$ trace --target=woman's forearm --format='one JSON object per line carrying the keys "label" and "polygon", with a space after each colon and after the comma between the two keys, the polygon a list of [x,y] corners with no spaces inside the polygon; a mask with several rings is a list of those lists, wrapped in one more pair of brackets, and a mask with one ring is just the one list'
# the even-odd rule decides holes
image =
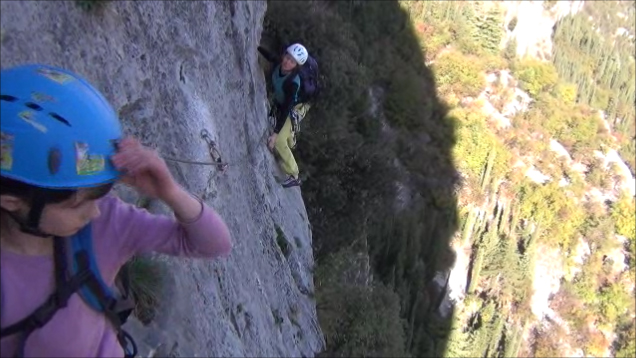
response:
{"label": "woman's forearm", "polygon": [[203,208],[203,203],[198,200],[192,195],[180,186],[178,186],[162,199],[173,211],[178,220],[182,222],[191,222],[196,220],[201,215]]}

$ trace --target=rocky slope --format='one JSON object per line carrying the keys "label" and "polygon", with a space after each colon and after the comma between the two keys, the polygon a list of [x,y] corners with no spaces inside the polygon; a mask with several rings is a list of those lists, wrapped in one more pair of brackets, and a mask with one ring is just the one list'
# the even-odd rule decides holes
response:
{"label": "rocky slope", "polygon": [[[552,53],[552,43],[551,38],[554,26],[558,20],[569,14],[573,14],[581,10],[584,5],[584,1],[580,0],[568,1],[555,1],[551,2],[543,1],[502,1],[501,4],[505,10],[505,27],[507,31],[504,41],[505,43],[512,38],[515,38],[517,42],[517,55],[522,56],[527,55],[541,59],[549,58]],[[513,18],[516,25],[512,27]]]}
{"label": "rocky slope", "polygon": [[[1,3],[2,45],[1,67],[30,62],[41,62],[65,67],[82,74],[104,92],[122,118],[126,133],[135,135],[167,156],[194,161],[209,161],[206,144],[199,138],[200,129],[208,129],[229,166],[225,173],[216,172],[215,167],[169,162],[170,167],[180,183],[219,211],[231,229],[235,249],[229,259],[213,262],[166,257],[157,257],[170,271],[157,318],[146,328],[134,319],[127,325],[139,343],[141,355],[202,356],[312,356],[324,346],[313,299],[313,263],[311,231],[299,189],[284,189],[275,182],[276,164],[264,145],[263,136],[267,128],[265,87],[256,49],[260,39],[266,2],[106,2],[105,6],[86,12],[73,2],[22,1]],[[117,188],[124,200],[137,201],[136,195],[125,188]],[[149,210],[167,214],[165,207],[153,202]]]}
{"label": "rocky slope", "polygon": [[[569,332],[568,325],[553,308],[553,298],[564,281],[571,281],[586,263],[590,250],[586,237],[579,237],[577,249],[568,254],[541,244],[537,245],[534,256],[533,283],[530,307],[535,321],[524,329],[524,339],[527,343],[531,340],[530,333],[533,328],[556,325]],[[494,225],[497,231],[501,231],[501,220],[507,221],[514,218],[509,208],[515,206],[514,197],[499,183],[494,188],[483,203],[472,203],[467,198],[471,196],[465,189],[460,192],[459,201],[465,203],[464,209],[471,213],[467,229],[457,234],[452,244],[457,256],[454,267],[450,271],[448,290],[448,298],[461,312],[459,320],[472,313],[464,301],[466,289],[470,283],[469,264],[472,251],[471,234],[477,232],[485,226]],[[533,99],[526,93],[515,85],[516,81],[506,69],[488,75],[486,81],[488,85],[476,99],[466,98],[461,102],[466,106],[477,106],[486,115],[493,131],[506,131],[511,125],[516,114],[525,112]],[[583,201],[594,201],[603,204],[607,201],[614,202],[624,193],[634,196],[635,179],[624,162],[618,155],[614,149],[608,148],[606,154],[596,151],[592,154],[601,159],[607,171],[611,162],[616,164],[617,174],[612,177],[610,185],[606,189],[588,185]],[[570,184],[565,177],[551,177],[541,172],[536,166],[539,158],[529,155],[519,159],[515,165],[532,181],[541,184],[553,181],[566,188]],[[611,268],[613,275],[618,275],[629,268],[625,264],[624,238],[617,235],[606,239],[616,246],[605,254],[614,263]],[[557,154],[557,160],[562,161],[585,179],[587,168],[581,163],[573,161],[567,150],[554,139],[550,139],[550,149]],[[570,356],[584,357],[583,350],[571,346],[569,341],[560,342],[560,349]],[[491,94],[497,91],[491,85],[496,82],[505,86],[499,93],[514,92],[514,96],[503,99]],[[534,231],[534,223],[521,221],[511,223]],[[613,332],[603,332],[610,342],[615,338]],[[603,356],[611,356],[611,347],[608,346]],[[566,265],[564,258],[570,259],[570,264]]]}

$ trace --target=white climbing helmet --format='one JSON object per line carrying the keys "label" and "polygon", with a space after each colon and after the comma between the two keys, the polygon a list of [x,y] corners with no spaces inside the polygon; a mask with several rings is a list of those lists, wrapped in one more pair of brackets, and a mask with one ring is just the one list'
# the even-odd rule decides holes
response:
{"label": "white climbing helmet", "polygon": [[303,65],[307,60],[308,56],[308,52],[306,48],[302,45],[298,43],[295,43],[288,47],[286,51],[292,56],[299,65]]}

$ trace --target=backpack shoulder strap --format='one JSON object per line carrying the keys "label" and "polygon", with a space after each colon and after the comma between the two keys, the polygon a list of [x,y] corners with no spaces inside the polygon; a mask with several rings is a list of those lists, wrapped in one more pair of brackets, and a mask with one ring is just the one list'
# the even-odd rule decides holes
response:
{"label": "backpack shoulder strap", "polygon": [[293,102],[294,105],[298,103],[299,103],[300,98],[302,95],[303,90],[302,87],[302,81],[299,70],[295,69],[290,75],[289,74],[285,80],[284,79],[283,86],[287,86],[290,82],[294,82],[298,85]]}
{"label": "backpack shoulder strap", "polygon": [[104,282],[97,264],[93,248],[92,224],[88,224],[75,235],[71,241],[71,246],[72,268],[71,275],[79,271],[81,266],[87,265],[93,274],[95,281],[80,288],[79,293],[86,303],[95,310],[101,312],[113,306],[116,299],[113,292]]}
{"label": "backpack shoulder strap", "polygon": [[[110,322],[117,333],[118,340],[126,353],[126,357],[137,355],[137,348],[134,341],[130,335],[122,329],[122,325],[124,324],[134,308],[134,301],[132,297],[129,293],[129,284],[128,273],[125,268],[123,274],[118,276],[118,287],[124,292],[121,292],[121,299],[115,295],[113,290],[105,283],[101,275],[96,259],[93,248],[93,238],[91,225],[89,224],[81,230],[74,237],[71,243],[73,254],[73,264],[75,270],[80,270],[84,267],[89,267],[92,275],[79,290],[79,294],[87,304],[97,311],[103,313]],[[132,346],[130,351],[128,348],[128,342]]]}
{"label": "backpack shoulder strap", "polygon": [[98,311],[102,312],[105,308],[117,306],[121,310],[131,310],[134,306],[134,302],[127,302],[132,300],[130,289],[130,279],[128,270],[126,266],[122,267],[115,280],[115,285],[119,292],[117,292],[107,285],[104,281],[98,266],[93,248],[93,237],[90,225],[82,229],[71,243],[72,247],[72,257],[70,257],[74,263],[74,273],[79,269],[80,263],[77,256],[78,254],[87,256],[89,266],[94,275],[99,288],[96,285],[94,290],[88,285],[81,288],[80,294],[85,301],[93,308]]}
{"label": "backpack shoulder strap", "polygon": [[301,85],[300,68],[295,68],[287,77],[284,82],[286,83],[298,80],[298,84]]}
{"label": "backpack shoulder strap", "polygon": [[[92,246],[92,234],[90,223],[71,238],[54,238],[54,253],[56,288],[46,301],[27,317],[1,330],[1,337],[9,336],[17,333],[21,333],[18,349],[14,356],[19,357],[23,356],[26,339],[33,331],[42,327],[49,322],[58,310],[66,306],[71,295],[78,291],[85,302],[94,309],[104,314],[111,323],[117,333],[118,340],[124,349],[126,357],[134,357],[137,353],[137,348],[132,338],[121,327],[131,310],[123,315],[116,311],[118,302],[109,288],[105,285],[97,267]],[[132,350],[128,349],[128,342],[132,346]],[[68,268],[70,262],[72,269]]]}
{"label": "backpack shoulder strap", "polygon": [[54,241],[54,253],[56,284],[56,289],[47,299],[44,303],[37,308],[33,313],[21,320],[1,330],[0,336],[3,337],[12,335],[18,333],[22,333],[19,343],[17,351],[14,356],[19,357],[23,356],[24,350],[24,345],[28,337],[33,331],[42,327],[49,322],[57,311],[66,306],[71,295],[79,289],[91,275],[87,266],[83,267],[79,270],[78,274],[69,279],[66,278],[66,269],[67,265],[66,254],[66,239],[57,237],[53,239]]}

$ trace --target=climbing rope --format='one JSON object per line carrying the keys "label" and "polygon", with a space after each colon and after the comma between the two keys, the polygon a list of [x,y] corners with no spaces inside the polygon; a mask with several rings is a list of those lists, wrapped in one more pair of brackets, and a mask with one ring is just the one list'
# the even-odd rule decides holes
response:
{"label": "climbing rope", "polygon": [[[166,156],[162,154],[162,158],[167,161],[198,165],[213,165],[217,167],[217,170],[223,173],[229,165],[229,163],[222,160],[220,152],[217,147],[216,143],[211,137],[209,133],[206,129],[202,129],[200,133],[201,138],[205,141],[208,146],[208,150],[211,157],[213,161],[209,162],[189,160],[182,159]],[[266,129],[263,134],[259,139],[259,143],[270,132]],[[233,163],[237,164],[243,161]]]}
{"label": "climbing rope", "polygon": [[[163,159],[168,161],[184,163],[188,164],[203,165],[217,165],[220,163],[216,162],[207,162],[195,161],[179,159],[165,156],[161,155]],[[228,163],[223,163],[226,164]]]}

